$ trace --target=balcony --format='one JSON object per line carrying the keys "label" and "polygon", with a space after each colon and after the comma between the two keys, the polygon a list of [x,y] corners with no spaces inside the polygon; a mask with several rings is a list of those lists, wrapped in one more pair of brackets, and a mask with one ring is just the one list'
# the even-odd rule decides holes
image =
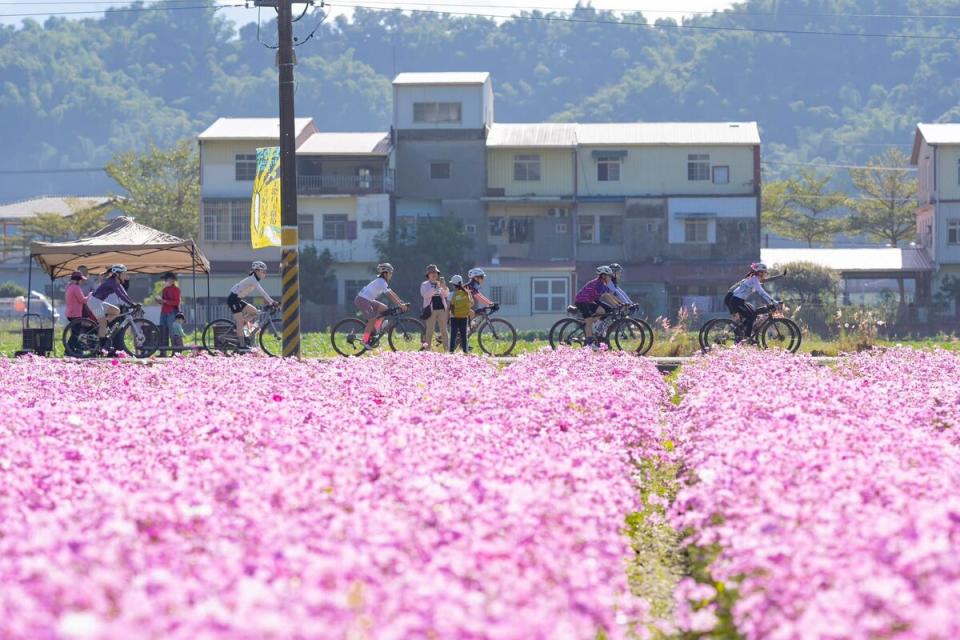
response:
{"label": "balcony", "polygon": [[392,169],[382,174],[356,175],[323,175],[297,174],[297,189],[298,195],[306,196],[323,195],[360,195],[390,193],[394,190]]}

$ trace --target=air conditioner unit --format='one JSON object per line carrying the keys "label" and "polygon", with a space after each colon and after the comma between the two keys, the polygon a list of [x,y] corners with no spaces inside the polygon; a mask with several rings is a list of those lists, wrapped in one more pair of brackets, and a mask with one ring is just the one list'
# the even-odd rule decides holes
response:
{"label": "air conditioner unit", "polygon": [[566,208],[556,207],[552,207],[547,210],[547,216],[554,218],[566,218],[568,214],[568,210]]}

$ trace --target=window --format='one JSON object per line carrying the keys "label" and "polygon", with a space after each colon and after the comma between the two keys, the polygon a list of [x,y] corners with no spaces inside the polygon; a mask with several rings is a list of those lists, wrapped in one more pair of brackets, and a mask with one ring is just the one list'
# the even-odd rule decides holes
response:
{"label": "window", "polygon": [[344,299],[348,304],[354,300],[359,292],[368,282],[364,280],[344,280]]}
{"label": "window", "polygon": [[489,236],[502,236],[504,230],[505,222],[503,217],[489,217]]}
{"label": "window", "polygon": [[532,278],[532,313],[559,313],[564,311],[568,305],[569,295],[567,278]]}
{"label": "window", "polygon": [[516,155],[514,159],[514,181],[540,181],[541,177],[540,155]]}
{"label": "window", "polygon": [[534,225],[532,219],[525,217],[519,217],[515,218],[510,218],[508,226],[509,243],[524,243],[533,241],[533,229]]}
{"label": "window", "polygon": [[622,219],[618,216],[601,216],[599,219],[599,243],[604,244],[618,244],[622,237],[622,228],[623,224]]}
{"label": "window", "polygon": [[241,242],[250,240],[250,204],[248,200],[215,200],[202,202],[202,216],[204,240],[212,242]]}
{"label": "window", "polygon": [[450,179],[451,175],[451,164],[448,162],[432,162],[430,165],[430,178],[435,180],[442,179]]}
{"label": "window", "polygon": [[578,222],[578,241],[581,243],[595,243],[595,226],[593,218],[592,216],[586,220],[582,220]]}
{"label": "window", "polygon": [[257,164],[255,154],[237,154],[235,157],[235,177],[236,181],[254,181],[256,176]]}
{"label": "window", "polygon": [[948,220],[947,233],[947,242],[951,245],[960,245],[960,219]]}
{"label": "window", "polygon": [[508,285],[504,285],[500,286],[492,286],[490,289],[490,299],[497,302],[502,306],[515,306],[517,303],[517,290],[516,286]]}
{"label": "window", "polygon": [[598,181],[619,181],[621,164],[620,158],[616,157],[608,157],[600,156],[597,160],[597,177]]}
{"label": "window", "polygon": [[249,204],[241,201],[230,202],[231,206],[230,220],[231,222],[231,235],[230,239],[235,242],[250,241],[250,217]]}
{"label": "window", "polygon": [[383,229],[385,223],[381,220],[365,220],[361,222],[361,228],[370,230],[377,229]]}
{"label": "window", "polygon": [[344,240],[347,236],[347,214],[325,214],[323,217],[323,240]]}
{"label": "window", "polygon": [[710,180],[710,171],[709,154],[688,154],[688,181],[703,181]]}
{"label": "window", "polygon": [[372,173],[370,168],[365,167],[357,168],[357,187],[363,189],[370,189],[372,182]]}
{"label": "window", "polygon": [[461,123],[461,103],[457,102],[422,102],[420,103],[414,103],[414,123]]}
{"label": "window", "polygon": [[306,241],[311,242],[315,240],[315,233],[314,214],[300,214],[298,217],[298,230],[299,240],[302,242]]}
{"label": "window", "polygon": [[708,242],[708,221],[702,220],[687,220],[684,224],[684,243],[704,243]]}
{"label": "window", "polygon": [[555,227],[555,233],[559,235],[564,235],[568,233],[568,227],[567,223],[557,223]]}
{"label": "window", "polygon": [[465,224],[464,227],[464,232],[467,234],[476,234],[477,230],[477,225],[475,224]]}
{"label": "window", "polygon": [[714,166],[712,169],[712,182],[715,184],[722,185],[729,184],[729,166]]}
{"label": "window", "polygon": [[960,184],[960,159],[958,159],[958,184]]}

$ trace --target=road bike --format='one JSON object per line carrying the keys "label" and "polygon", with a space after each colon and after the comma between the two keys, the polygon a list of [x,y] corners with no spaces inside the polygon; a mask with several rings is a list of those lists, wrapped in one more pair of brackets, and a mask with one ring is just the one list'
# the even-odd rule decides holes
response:
{"label": "road bike", "polygon": [[237,334],[235,320],[223,318],[213,320],[206,325],[201,335],[201,344],[211,354],[219,353],[229,355],[247,352],[256,342],[265,354],[274,357],[282,355],[282,333],[279,313],[280,305],[268,305],[259,309],[251,326],[245,332],[245,339],[241,341]]}
{"label": "road bike", "polygon": [[[640,307],[634,303],[613,309],[597,319],[594,324],[593,333],[598,344],[606,344],[610,347],[640,355],[646,355],[652,347],[654,338],[652,328],[644,320],[630,316]],[[551,347],[555,349],[561,345],[577,348],[586,345],[585,322],[576,306],[572,304],[567,310],[570,317],[559,320],[551,328],[548,338]]]}
{"label": "road bike", "polygon": [[[389,308],[378,316],[378,323],[369,340],[372,348],[377,348],[385,335],[391,351],[419,351],[424,344],[425,326],[420,320],[404,316],[407,305]],[[336,352],[345,357],[361,355],[368,350],[363,341],[366,322],[356,317],[340,320],[331,330],[331,343]]]}
{"label": "road bike", "polygon": [[706,352],[716,347],[731,346],[744,342],[757,345],[765,349],[777,349],[795,353],[800,347],[802,339],[802,331],[795,322],[782,316],[779,311],[783,303],[778,303],[758,308],[752,332],[746,336],[746,328],[738,313],[732,318],[716,318],[708,321],[701,328],[699,334],[699,343],[702,350]]}
{"label": "road bike", "polygon": [[[469,321],[467,339],[476,334],[479,347],[487,355],[495,357],[507,357],[512,353],[517,341],[517,333],[515,328],[509,321],[499,318],[490,317],[500,309],[499,303],[475,310],[475,317]],[[437,345],[445,352],[450,344],[443,344],[442,337],[438,335],[435,339]]]}
{"label": "road bike", "polygon": [[[160,346],[160,330],[154,323],[144,317],[140,304],[130,307],[121,307],[121,313],[108,323],[105,338],[111,346],[105,350],[113,354],[117,340],[125,352],[134,357],[147,358],[154,354]],[[102,355],[101,340],[98,334],[99,323],[86,317],[72,319],[63,330],[62,339],[67,357],[91,358]]]}

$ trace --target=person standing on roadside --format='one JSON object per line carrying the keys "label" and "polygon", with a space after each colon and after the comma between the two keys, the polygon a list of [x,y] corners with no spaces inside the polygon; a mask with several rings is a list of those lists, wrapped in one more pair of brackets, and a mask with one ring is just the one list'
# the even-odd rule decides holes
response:
{"label": "person standing on roadside", "polygon": [[157,299],[161,304],[160,322],[159,324],[164,335],[168,338],[173,335],[172,329],[175,323],[175,319],[180,310],[181,300],[181,293],[176,281],[176,276],[172,273],[166,273],[164,277],[165,286],[162,290],[161,294]]}
{"label": "person standing on roadside", "polygon": [[[65,294],[65,313],[68,323],[76,319],[84,317],[89,317],[96,322],[96,318],[90,312],[86,306],[88,295],[84,293],[82,284],[87,279],[79,270],[72,273],[70,279],[70,284],[66,287]],[[75,330],[72,330],[67,343],[68,355],[76,353],[77,349],[77,334]]]}
{"label": "person standing on roadside", "polygon": [[449,341],[448,328],[449,315],[447,298],[449,291],[436,264],[431,264],[426,267],[426,280],[421,284],[420,291],[423,301],[421,319],[426,323],[426,330],[425,341],[420,350],[429,351],[433,350],[433,339],[437,324],[439,323],[442,341],[441,345],[447,345]]}
{"label": "person standing on roadside", "polygon": [[468,354],[467,331],[469,321],[473,314],[474,299],[469,290],[464,285],[461,275],[454,275],[449,283],[454,287],[450,295],[451,333],[449,350],[452,354],[457,347],[458,337],[461,341],[463,352]]}

